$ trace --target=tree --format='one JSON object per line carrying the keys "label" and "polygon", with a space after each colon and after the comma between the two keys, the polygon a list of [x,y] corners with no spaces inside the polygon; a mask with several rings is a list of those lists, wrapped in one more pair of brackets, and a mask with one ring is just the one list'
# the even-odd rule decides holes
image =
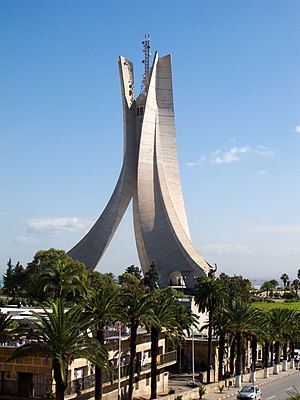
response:
{"label": "tree", "polygon": [[251,281],[241,276],[233,275],[235,276],[229,276],[224,273],[221,273],[219,278],[221,281],[223,285],[224,289],[228,295],[228,297],[232,299],[238,297],[242,299],[243,301],[248,302],[250,301],[251,295],[252,285]]}
{"label": "tree", "polygon": [[138,279],[135,275],[127,272],[124,273],[120,275],[119,275],[118,279],[119,285],[121,285],[123,288],[128,287],[128,288],[136,286],[136,287],[138,286],[142,287],[142,281]]}
{"label": "tree", "polygon": [[[47,250],[41,250],[36,253],[31,263],[29,262],[25,271],[24,290],[28,299],[32,303],[37,303],[46,302],[55,296],[55,294],[50,292],[50,287],[54,288],[58,281],[65,276],[64,270],[68,270],[76,271],[76,275],[80,275],[78,280],[82,283],[87,281],[87,273],[83,264],[69,257],[64,250],[51,249]],[[44,290],[45,284],[48,288],[45,292]],[[68,279],[75,281],[74,279],[69,276]],[[71,294],[72,290],[68,293]],[[49,276],[49,282],[47,279]],[[41,280],[43,283],[41,286]],[[66,285],[64,285],[66,290]]]}
{"label": "tree", "polygon": [[154,289],[158,288],[159,275],[158,272],[157,268],[154,262],[153,261],[149,268],[149,270],[145,273],[144,282],[145,285],[151,289],[149,290],[154,290]]}
{"label": "tree", "polygon": [[3,276],[3,293],[8,296],[10,296],[14,299],[23,298],[23,291],[22,289],[25,278],[24,269],[22,265],[18,261],[15,267],[12,263],[11,257],[7,264],[7,268],[6,272]]}
{"label": "tree", "polygon": [[274,290],[278,285],[279,284],[278,281],[276,279],[273,279],[269,281],[273,286]]}
{"label": "tree", "polygon": [[291,285],[294,290],[295,290],[296,296],[297,298],[298,296],[298,292],[300,285],[300,280],[298,279],[294,279]]}
{"label": "tree", "polygon": [[86,271],[87,275],[87,288],[91,288],[95,289],[100,288],[104,285],[107,286],[114,288],[118,282],[115,277],[112,273],[101,273],[97,271],[93,270],[88,270]]}
{"label": "tree", "polygon": [[237,349],[236,366],[236,386],[240,387],[241,383],[242,361],[243,349],[243,345],[244,339],[250,336],[255,333],[255,327],[259,312],[250,305],[239,298],[235,299],[234,298],[225,312],[228,320],[228,325],[230,333],[234,338],[236,342]]}
{"label": "tree", "polygon": [[283,273],[280,278],[283,282],[284,288],[286,287],[289,280],[289,278],[288,274],[284,273]]}
{"label": "tree", "polygon": [[[117,287],[112,281],[111,285],[104,285],[96,289],[94,288],[90,289],[87,299],[86,311],[87,315],[93,319],[95,329],[94,336],[103,348],[104,344],[104,332],[107,325],[117,320],[120,310],[120,305],[118,300],[119,292]],[[95,367],[95,400],[102,400],[103,369],[101,365]]]}
{"label": "tree", "polygon": [[45,267],[41,274],[40,280],[40,284],[48,298],[52,298],[55,299],[64,297],[64,298],[69,300],[82,297],[86,290],[84,274],[84,265],[73,261],[72,259],[63,261],[59,259]]}
{"label": "tree", "polygon": [[11,316],[0,314],[0,343],[2,343],[6,342],[12,338],[14,336],[15,332],[15,327],[13,322],[11,318],[13,318]]}
{"label": "tree", "polygon": [[289,318],[289,311],[291,310],[280,308],[275,308],[270,310],[267,314],[267,324],[271,327],[272,331],[272,338],[275,343],[275,351],[274,370],[274,374],[279,374],[280,354],[280,347],[284,344],[285,340],[285,336],[290,326],[291,322]]}
{"label": "tree", "polygon": [[212,277],[202,277],[197,279],[195,286],[195,301],[199,308],[199,311],[203,313],[208,312],[209,316],[208,329],[208,347],[207,370],[207,383],[210,383],[210,371],[212,360],[212,331],[213,327],[214,315],[215,311],[220,308],[223,307],[226,299],[226,294],[224,288],[220,279]]}
{"label": "tree", "polygon": [[127,322],[130,328],[130,349],[129,372],[128,395],[128,399],[132,400],[133,392],[133,387],[134,369],[136,358],[136,354],[137,332],[139,325],[146,325],[148,320],[153,317],[152,303],[151,294],[146,292],[144,288],[139,285],[130,285],[122,288],[121,293],[121,311],[120,316],[122,320]]}
{"label": "tree", "polygon": [[224,312],[224,310],[217,310],[214,315],[213,325],[213,329],[214,333],[219,339],[219,354],[218,363],[219,361],[218,368],[218,378],[219,382],[222,379],[223,363],[225,352],[226,337],[228,333],[228,321],[227,316]]}
{"label": "tree", "polygon": [[262,346],[262,358],[264,370],[264,378],[269,378],[269,369],[268,371],[269,363],[273,356],[270,357],[272,338],[272,327],[269,323],[267,314],[264,310],[260,310],[257,317],[257,322],[256,326],[259,328],[255,331],[258,335],[258,339]]}
{"label": "tree", "polygon": [[65,304],[63,299],[58,299],[50,303],[50,311],[43,307],[44,316],[33,312],[32,312],[36,319],[37,329],[33,335],[31,342],[16,348],[10,360],[27,356],[36,353],[44,353],[46,357],[50,357],[52,361],[53,372],[56,385],[56,400],[63,400],[65,390],[67,386],[67,375],[68,367],[75,358],[85,358],[97,365],[106,366],[107,353],[95,338],[89,337],[87,330],[92,326],[92,321],[83,317],[82,309],[80,306],[76,306],[65,312]]}
{"label": "tree", "polygon": [[165,334],[172,340],[173,339],[179,340],[183,338],[184,334],[184,330],[189,330],[195,319],[190,310],[186,306],[181,306],[173,292],[170,288],[166,288],[162,289],[157,289],[152,291],[151,294],[153,317],[147,321],[147,326],[151,333],[151,399],[157,399],[157,366],[158,346],[160,334],[164,330]]}
{"label": "tree", "polygon": [[139,280],[141,281],[142,279],[141,269],[138,267],[134,265],[130,265],[132,266],[127,267],[125,271],[125,273],[129,273],[133,275]]}
{"label": "tree", "polygon": [[149,324],[149,329],[151,333],[151,394],[150,399],[157,399],[157,362],[158,348],[159,336],[164,326],[168,331],[172,331],[177,328],[175,328],[176,322],[174,298],[169,295],[165,290],[161,290],[159,289],[152,292],[152,303],[151,305],[154,313],[154,317],[151,322],[147,320],[147,324]]}
{"label": "tree", "polygon": [[266,292],[266,296],[268,299],[269,295],[269,292],[273,290],[274,288],[274,286],[271,281],[265,281],[261,287],[260,289],[261,291],[265,291]]}

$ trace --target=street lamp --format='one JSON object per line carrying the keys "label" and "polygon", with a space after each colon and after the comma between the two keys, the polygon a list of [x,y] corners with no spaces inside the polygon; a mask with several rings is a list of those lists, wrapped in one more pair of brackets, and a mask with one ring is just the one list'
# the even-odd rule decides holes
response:
{"label": "street lamp", "polygon": [[121,400],[121,322],[118,322],[117,328],[118,332],[118,400]]}
{"label": "street lamp", "polygon": [[194,347],[194,330],[192,330],[192,383],[194,387],[195,383],[195,357],[193,356],[195,356],[194,352],[195,354]]}

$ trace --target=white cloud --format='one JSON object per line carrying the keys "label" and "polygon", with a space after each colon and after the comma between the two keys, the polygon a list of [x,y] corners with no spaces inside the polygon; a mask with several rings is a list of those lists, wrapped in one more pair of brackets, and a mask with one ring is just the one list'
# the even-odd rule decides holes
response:
{"label": "white cloud", "polygon": [[266,146],[260,145],[258,145],[254,150],[255,153],[259,155],[271,157],[274,157],[276,154],[276,152],[272,149]]}
{"label": "white cloud", "polygon": [[204,254],[205,252],[210,253],[215,253],[219,255],[238,254],[250,255],[252,253],[251,249],[247,246],[236,244],[210,244],[202,246],[201,245],[201,250]]}
{"label": "white cloud", "polygon": [[259,232],[259,233],[263,232],[274,233],[300,233],[300,225],[264,225],[266,226],[261,225],[249,224],[248,229],[254,232]]}
{"label": "white cloud", "polygon": [[296,133],[300,133],[300,125],[296,125],[298,126],[295,126],[294,132]]}
{"label": "white cloud", "polygon": [[187,162],[186,165],[188,167],[193,167],[198,166],[202,164],[206,161],[206,156],[204,155],[200,157],[200,159],[194,162]]}
{"label": "white cloud", "polygon": [[211,154],[210,158],[210,162],[212,163],[221,164],[226,163],[230,163],[234,161],[239,161],[241,156],[245,154],[250,152],[251,150],[249,146],[245,146],[241,147],[234,147],[227,151],[223,152],[220,150],[218,150]]}
{"label": "white cloud", "polygon": [[233,147],[228,150],[223,150],[219,149],[211,153],[209,156],[203,155],[199,160],[195,161],[188,162],[185,164],[189,167],[193,167],[198,166],[202,164],[207,161],[207,162],[215,164],[228,164],[234,162],[240,161],[244,156],[252,154],[265,157],[272,157],[276,155],[275,151],[267,146],[259,145],[252,149],[249,145],[245,145],[240,147]]}
{"label": "white cloud", "polygon": [[58,218],[36,219],[27,221],[28,225],[27,231],[30,233],[55,233],[68,232],[81,231],[86,229],[90,225],[90,221],[85,220],[74,217],[75,218]]}
{"label": "white cloud", "polygon": [[282,250],[280,249],[274,252],[274,255],[277,257],[299,257],[300,255],[300,249],[298,248],[289,248],[291,249],[286,249]]}
{"label": "white cloud", "polygon": [[17,241],[15,242],[22,244],[26,244],[31,242],[29,238],[30,237],[24,236],[17,236],[15,240]]}
{"label": "white cloud", "polygon": [[260,170],[255,173],[258,175],[265,175],[266,174],[266,170]]}

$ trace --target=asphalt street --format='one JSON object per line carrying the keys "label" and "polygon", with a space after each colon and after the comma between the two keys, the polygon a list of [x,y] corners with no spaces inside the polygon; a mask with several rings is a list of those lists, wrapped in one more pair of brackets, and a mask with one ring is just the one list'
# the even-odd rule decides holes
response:
{"label": "asphalt street", "polygon": [[[263,378],[263,371],[258,372],[257,375],[256,384],[261,388],[263,396],[263,400],[285,400],[289,399],[289,394],[296,390],[300,392],[300,374],[299,370],[289,369],[285,372],[281,372],[277,375],[273,375],[270,368],[270,373],[269,378]],[[192,389],[192,384],[191,375],[181,374],[179,375],[171,376],[169,383],[169,387],[175,389],[177,395],[182,394],[184,399],[185,397],[191,400],[200,400],[196,389]],[[223,383],[218,383],[205,386],[206,392],[204,396],[205,400],[213,400],[236,399],[238,388],[232,386],[224,388],[222,394],[218,388]],[[242,386],[243,385],[249,384],[249,374],[244,374]],[[187,391],[189,393],[186,397]]]}
{"label": "asphalt street", "polygon": [[[268,379],[258,377],[256,383],[261,389],[264,400],[284,400],[289,399],[289,393],[292,393],[296,391],[300,392],[300,372],[297,370],[289,370],[286,372],[282,372],[278,375],[271,375]],[[205,399],[210,400],[222,400],[228,398],[235,399],[237,394],[238,388],[230,388],[229,390],[225,389],[221,395],[218,391],[213,391],[210,393],[205,394]],[[243,385],[249,384],[245,379]],[[194,398],[198,400],[197,396]]]}

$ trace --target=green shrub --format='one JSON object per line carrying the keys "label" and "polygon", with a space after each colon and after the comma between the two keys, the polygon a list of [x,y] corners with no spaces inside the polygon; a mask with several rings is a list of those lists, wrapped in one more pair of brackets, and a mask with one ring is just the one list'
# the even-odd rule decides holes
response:
{"label": "green shrub", "polygon": [[224,385],[219,385],[218,388],[220,393],[223,393],[224,387]]}
{"label": "green shrub", "polygon": [[204,394],[206,393],[206,391],[205,387],[201,384],[199,386],[199,391],[198,389],[199,393],[199,399],[202,399]]}

